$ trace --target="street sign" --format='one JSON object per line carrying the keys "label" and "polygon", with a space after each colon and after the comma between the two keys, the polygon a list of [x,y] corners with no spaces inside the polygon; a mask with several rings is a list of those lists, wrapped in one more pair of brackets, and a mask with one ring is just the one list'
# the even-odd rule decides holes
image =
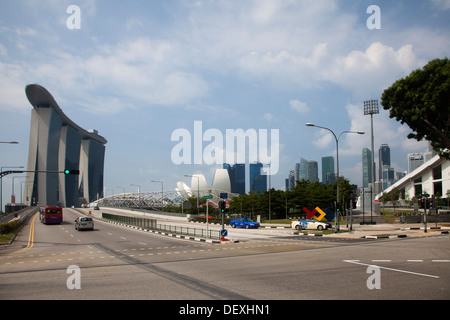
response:
{"label": "street sign", "polygon": [[227,199],[228,197],[228,193],[220,193],[220,198],[223,199]]}
{"label": "street sign", "polygon": [[202,199],[206,199],[204,200],[209,199],[213,198],[213,196],[211,195],[206,195],[208,196],[203,196]]}
{"label": "street sign", "polygon": [[227,235],[227,230],[226,229],[222,229],[220,232],[220,233],[222,237],[226,237]]}

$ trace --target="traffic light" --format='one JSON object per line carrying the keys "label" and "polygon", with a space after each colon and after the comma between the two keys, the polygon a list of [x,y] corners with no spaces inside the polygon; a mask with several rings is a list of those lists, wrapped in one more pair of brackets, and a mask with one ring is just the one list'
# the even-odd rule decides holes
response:
{"label": "traffic light", "polygon": [[424,209],[425,205],[425,200],[424,199],[420,199],[419,202],[419,207],[423,209]]}
{"label": "traffic light", "polygon": [[221,213],[225,213],[227,212],[226,203],[227,205],[226,201],[222,200],[220,200],[219,203],[219,208]]}
{"label": "traffic light", "polygon": [[431,206],[431,202],[433,201],[425,199],[421,199],[420,202],[420,207],[423,209],[430,209]]}
{"label": "traffic light", "polygon": [[432,195],[430,203],[431,208],[433,209],[437,209],[436,204],[436,199],[434,195]]}
{"label": "traffic light", "polygon": [[64,174],[68,175],[71,174],[77,174],[77,175],[79,174],[79,170],[73,170],[65,169],[64,172]]}
{"label": "traffic light", "polygon": [[221,200],[219,202],[219,208],[221,213],[224,213],[225,211],[225,201]]}

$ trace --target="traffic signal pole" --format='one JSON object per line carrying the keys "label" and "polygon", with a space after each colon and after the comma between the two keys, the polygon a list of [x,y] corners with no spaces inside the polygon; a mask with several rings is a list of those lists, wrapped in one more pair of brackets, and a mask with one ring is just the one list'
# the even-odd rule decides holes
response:
{"label": "traffic signal pole", "polygon": [[63,171],[41,171],[37,170],[33,171],[19,170],[21,171],[16,170],[10,171],[4,171],[0,173],[0,178],[2,178],[7,175],[12,174],[31,173],[63,173],[67,175],[68,174],[79,174],[79,170],[67,170],[67,169]]}

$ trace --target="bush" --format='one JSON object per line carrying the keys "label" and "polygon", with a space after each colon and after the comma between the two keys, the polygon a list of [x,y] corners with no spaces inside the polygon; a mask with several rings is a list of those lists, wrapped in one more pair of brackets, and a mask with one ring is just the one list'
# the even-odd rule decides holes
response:
{"label": "bush", "polygon": [[17,220],[16,220],[0,225],[0,234],[4,234],[2,235],[8,234],[14,232],[18,230],[20,226],[20,222]]}

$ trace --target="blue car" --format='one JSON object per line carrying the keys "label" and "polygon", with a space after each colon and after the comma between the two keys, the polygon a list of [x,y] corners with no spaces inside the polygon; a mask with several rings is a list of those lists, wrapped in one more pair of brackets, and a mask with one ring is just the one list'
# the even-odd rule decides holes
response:
{"label": "blue car", "polygon": [[260,224],[257,222],[255,222],[248,218],[239,218],[235,219],[230,222],[230,226],[234,228],[236,227],[247,228],[245,229],[254,228],[256,229],[260,227]]}

